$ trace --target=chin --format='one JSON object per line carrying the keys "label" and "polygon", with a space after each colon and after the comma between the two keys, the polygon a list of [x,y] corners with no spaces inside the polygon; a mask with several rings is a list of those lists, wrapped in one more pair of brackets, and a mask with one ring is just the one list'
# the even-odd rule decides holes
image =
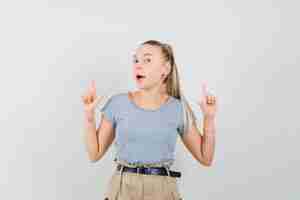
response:
{"label": "chin", "polygon": [[141,83],[137,83],[136,86],[137,88],[142,89],[146,89],[150,87],[151,86]]}
{"label": "chin", "polygon": [[138,84],[135,86],[139,89],[144,89],[147,88],[143,85]]}

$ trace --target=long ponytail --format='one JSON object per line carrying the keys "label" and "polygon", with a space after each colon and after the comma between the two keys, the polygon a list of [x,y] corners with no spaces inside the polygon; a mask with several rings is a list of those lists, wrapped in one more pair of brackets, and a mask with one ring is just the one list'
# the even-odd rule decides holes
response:
{"label": "long ponytail", "polygon": [[196,117],[188,102],[183,93],[183,90],[181,86],[180,81],[177,65],[175,61],[173,49],[172,49],[171,45],[155,40],[149,40],[144,42],[141,44],[146,44],[155,45],[161,47],[161,49],[166,59],[166,61],[170,62],[171,68],[171,70],[167,77],[166,77],[164,81],[166,84],[166,90],[169,95],[174,97],[180,100],[183,108],[183,112],[184,126],[180,133],[181,137],[185,132],[186,134],[194,121],[197,125]]}

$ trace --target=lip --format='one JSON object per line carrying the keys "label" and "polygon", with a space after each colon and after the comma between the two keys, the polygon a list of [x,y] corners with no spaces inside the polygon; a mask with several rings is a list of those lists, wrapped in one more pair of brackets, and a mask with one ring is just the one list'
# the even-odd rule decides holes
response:
{"label": "lip", "polygon": [[140,82],[144,81],[145,78],[138,79],[137,76],[140,75],[145,76],[141,74],[136,74],[135,76],[135,80],[140,83]]}

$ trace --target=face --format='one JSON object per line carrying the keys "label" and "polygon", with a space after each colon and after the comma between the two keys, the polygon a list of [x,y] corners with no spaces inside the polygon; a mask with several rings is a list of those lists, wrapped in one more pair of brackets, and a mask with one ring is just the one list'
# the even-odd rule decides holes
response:
{"label": "face", "polygon": [[[167,74],[169,73],[170,67],[168,63],[166,63],[162,53],[160,47],[147,44],[144,44],[138,48],[133,56],[133,77],[136,82],[137,86],[140,88],[150,88],[157,85],[162,84],[163,79],[162,74],[168,75]],[[141,78],[138,77],[141,76]]]}

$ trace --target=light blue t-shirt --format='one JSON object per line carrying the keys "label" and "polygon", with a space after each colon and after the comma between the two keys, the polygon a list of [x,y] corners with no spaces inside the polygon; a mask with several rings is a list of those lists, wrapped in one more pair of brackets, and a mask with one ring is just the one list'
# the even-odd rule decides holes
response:
{"label": "light blue t-shirt", "polygon": [[115,160],[122,160],[131,163],[158,163],[165,162],[171,165],[175,158],[175,148],[178,135],[182,137],[183,123],[183,108],[179,99],[172,96],[159,108],[154,110],[146,109],[140,107],[128,97],[128,92],[122,92],[112,96],[101,110],[104,114],[104,117],[112,123],[116,133],[114,143],[116,150]]}

